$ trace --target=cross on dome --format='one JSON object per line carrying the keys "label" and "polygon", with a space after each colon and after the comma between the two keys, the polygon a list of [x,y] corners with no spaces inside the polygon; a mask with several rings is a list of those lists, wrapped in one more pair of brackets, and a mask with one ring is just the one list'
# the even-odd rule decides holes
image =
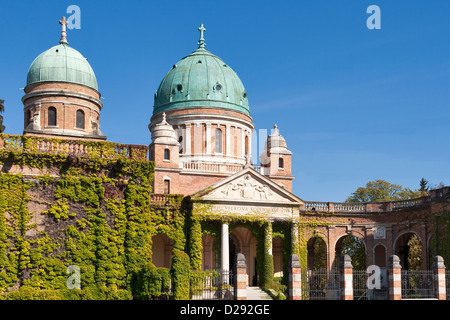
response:
{"label": "cross on dome", "polygon": [[202,23],[198,29],[200,32],[200,38],[198,43],[199,47],[200,48],[204,48],[205,46],[204,31],[206,31],[206,29],[205,29],[203,24]]}
{"label": "cross on dome", "polygon": [[60,23],[62,27],[61,34],[60,44],[68,44],[67,39],[66,25],[68,25],[68,21],[66,19],[64,15],[60,21],[59,20],[59,25]]}

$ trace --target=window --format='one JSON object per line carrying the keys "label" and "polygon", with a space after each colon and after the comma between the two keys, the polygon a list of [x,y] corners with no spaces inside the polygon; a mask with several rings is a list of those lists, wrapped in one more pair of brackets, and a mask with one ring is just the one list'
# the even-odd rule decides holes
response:
{"label": "window", "polygon": [[164,160],[170,160],[170,150],[168,149],[164,149]]}
{"label": "window", "polygon": [[83,129],[85,128],[85,121],[84,112],[81,110],[77,110],[76,117],[76,128]]}
{"label": "window", "polygon": [[57,125],[56,118],[56,108],[54,107],[49,107],[48,110],[48,126],[55,126]]}
{"label": "window", "polygon": [[284,162],[283,158],[279,158],[278,162],[278,166],[280,169],[284,168]]}
{"label": "window", "polygon": [[170,180],[164,180],[164,194],[170,194]]}
{"label": "window", "polygon": [[216,129],[215,132],[215,153],[222,153],[222,131],[220,129]]}

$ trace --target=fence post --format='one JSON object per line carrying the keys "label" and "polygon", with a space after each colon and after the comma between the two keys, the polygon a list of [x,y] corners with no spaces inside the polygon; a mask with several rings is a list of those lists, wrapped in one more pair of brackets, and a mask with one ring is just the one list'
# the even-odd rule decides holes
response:
{"label": "fence post", "polygon": [[340,257],[340,282],[341,296],[341,300],[353,300],[353,267],[351,263],[351,258],[349,255],[345,255]]}
{"label": "fence post", "polygon": [[393,255],[389,257],[387,270],[388,276],[389,296],[389,300],[401,300],[402,296],[401,277],[401,269],[400,260],[397,255]]}
{"label": "fence post", "polygon": [[246,262],[245,257],[242,253],[238,253],[236,258],[236,262],[234,267],[235,271],[235,280],[234,284],[235,300],[246,300],[247,298],[247,292],[248,278]]}
{"label": "fence post", "polygon": [[302,300],[301,293],[302,295],[301,288],[301,267],[299,257],[295,254],[291,254],[289,258],[288,273],[289,271],[289,281],[288,286],[289,290],[288,295],[288,300]]}
{"label": "fence post", "polygon": [[446,300],[446,289],[445,268],[444,261],[442,257],[440,256],[435,256],[433,260],[433,264],[434,284],[435,291],[434,293],[435,297],[439,300]]}

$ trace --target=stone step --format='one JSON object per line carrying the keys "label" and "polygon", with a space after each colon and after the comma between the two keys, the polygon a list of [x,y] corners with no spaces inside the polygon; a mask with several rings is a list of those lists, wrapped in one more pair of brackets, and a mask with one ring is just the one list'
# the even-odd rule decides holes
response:
{"label": "stone step", "polygon": [[256,286],[252,287],[247,287],[247,300],[272,300],[272,298],[265,292],[260,288]]}

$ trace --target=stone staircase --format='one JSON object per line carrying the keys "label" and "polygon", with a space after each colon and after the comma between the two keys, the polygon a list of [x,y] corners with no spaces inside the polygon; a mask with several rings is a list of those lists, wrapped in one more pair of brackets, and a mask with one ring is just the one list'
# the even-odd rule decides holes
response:
{"label": "stone staircase", "polygon": [[247,287],[247,300],[272,300],[272,298],[265,292],[260,288],[256,286],[252,286],[254,287]]}

